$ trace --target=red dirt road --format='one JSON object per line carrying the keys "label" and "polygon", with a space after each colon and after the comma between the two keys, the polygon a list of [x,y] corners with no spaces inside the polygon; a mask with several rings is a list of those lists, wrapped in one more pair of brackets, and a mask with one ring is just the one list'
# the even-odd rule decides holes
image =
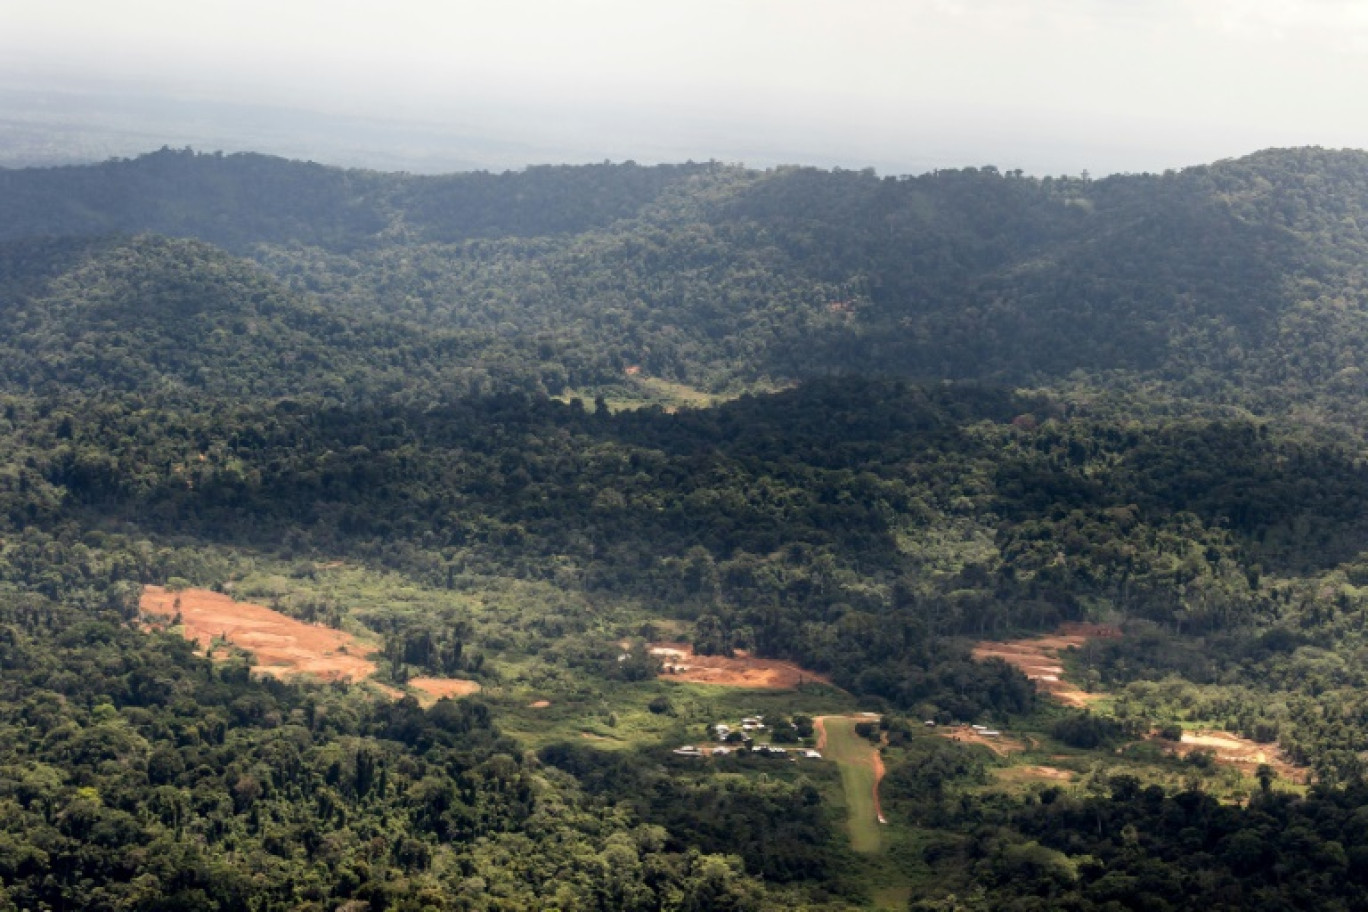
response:
{"label": "red dirt road", "polygon": [[663,661],[665,667],[659,677],[664,680],[763,689],[792,689],[803,683],[819,682],[829,684],[829,679],[788,662],[778,660],[754,658],[739,650],[734,657],[696,655],[689,643],[659,643],[649,646],[650,653]]}

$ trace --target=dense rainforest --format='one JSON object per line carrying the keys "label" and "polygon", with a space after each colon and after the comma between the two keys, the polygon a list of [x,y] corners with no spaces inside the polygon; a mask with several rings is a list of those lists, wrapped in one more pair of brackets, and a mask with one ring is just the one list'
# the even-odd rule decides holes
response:
{"label": "dense rainforest", "polygon": [[[983,167],[911,177],[728,165],[537,167],[514,173],[420,177],[167,149],[131,161],[0,172],[0,829],[0,909],[969,909],[1360,908],[1368,867],[1368,638],[1368,452],[1364,444],[1368,153],[1281,149],[1162,175],[1040,179]],[[381,658],[378,687],[261,675],[246,650],[213,661],[139,611],[144,585],[233,593],[368,638]],[[670,752],[720,715],[767,701],[775,737],[815,744],[814,706],[873,713],[863,730],[885,766],[883,852],[854,845],[841,822],[850,797],[843,770],[732,755],[703,763]],[[739,694],[669,681],[644,644],[674,637],[702,654],[797,662],[814,682],[786,695]],[[1007,662],[973,658],[974,643],[1047,632],[1072,621],[1118,630],[1062,657],[1060,672],[1094,693],[1087,709],[1057,705]],[[1219,731],[1264,746],[1277,760],[1239,772],[1209,753],[1168,750],[1187,731]],[[953,721],[1011,726],[1031,763],[938,734]],[[483,687],[475,697],[420,701],[405,685],[421,675],[462,675]]]}

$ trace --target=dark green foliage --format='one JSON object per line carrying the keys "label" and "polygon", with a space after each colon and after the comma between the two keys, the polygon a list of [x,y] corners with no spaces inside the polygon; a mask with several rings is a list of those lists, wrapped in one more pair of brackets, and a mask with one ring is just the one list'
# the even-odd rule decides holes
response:
{"label": "dark green foliage", "polygon": [[1099,180],[1031,179],[986,168],[882,179],[865,172],[786,168],[765,172],[708,164],[643,168],[632,164],[529,169],[521,173],[418,177],[338,170],[249,155],[214,156],[172,151],[90,167],[0,173],[0,238],[154,233],[201,239],[257,260],[292,290],[326,309],[333,320],[360,319],[374,349],[391,350],[404,330],[420,327],[432,339],[404,341],[409,395],[457,358],[466,386],[512,385],[557,394],[565,388],[630,388],[626,368],[714,390],[833,372],[1030,382],[1085,376],[1109,385],[1143,379],[1167,394],[1276,410],[1307,405],[1340,418],[1358,416],[1368,336],[1357,270],[1368,243],[1359,227],[1368,193],[1364,153],[1281,150],[1163,175],[1125,175]]}
{"label": "dark green foliage", "polygon": [[1051,729],[1051,735],[1070,746],[1085,749],[1094,749],[1113,745],[1125,736],[1137,734],[1128,731],[1114,720],[1094,715],[1087,711],[1067,714],[1055,722]]}
{"label": "dark green foliage", "polygon": [[[759,896],[734,863],[684,850],[690,839],[666,847],[667,832],[583,799],[572,781],[545,782],[512,742],[500,736],[484,703],[443,700],[425,711],[413,700],[378,700],[336,687],[293,685],[252,678],[244,665],[214,666],[178,638],[135,631],[112,609],[80,604],[85,590],[68,591],[59,602],[10,587],[0,601],[5,659],[0,665],[0,810],[0,873],[8,900],[21,908],[116,909],[334,908],[352,899],[389,907],[458,909],[464,880],[502,878],[507,851],[517,851],[528,877],[488,908],[519,909],[557,903],[578,908],[600,907],[605,889],[636,895],[636,908],[653,909],[679,894],[756,909]],[[587,876],[606,865],[616,868],[611,883]],[[586,876],[564,884],[566,871],[585,871]]]}
{"label": "dark green foliage", "polygon": [[[1315,789],[1303,799],[1285,794],[1258,794],[1246,808],[1222,804],[1197,790],[1168,794],[1154,786],[1143,788],[1131,777],[1118,777],[1109,782],[1110,795],[1073,796],[1050,790],[1021,802],[985,803],[976,808],[983,824],[955,850],[964,853],[953,862],[943,854],[936,860],[944,872],[963,865],[943,886],[964,895],[977,888],[987,908],[1063,908],[1084,910],[1125,908],[1216,909],[1280,908],[1361,909],[1362,884],[1366,874],[1363,819],[1366,795],[1360,785],[1346,790]],[[914,904],[911,908],[939,908]]]}
{"label": "dark green foliage", "polygon": [[[858,887],[846,879],[839,868],[845,852],[826,822],[818,790],[800,777],[757,781],[696,771],[695,760],[665,770],[649,758],[609,754],[576,745],[565,744],[548,747],[539,754],[542,761],[574,775],[587,791],[611,802],[628,800],[642,819],[662,825],[684,843],[709,851],[739,855],[747,862],[747,869],[773,882],[818,881],[830,889],[858,892]],[[772,761],[738,754],[719,764],[724,770],[759,765],[777,774],[786,771]]]}
{"label": "dark green foliage", "polygon": [[[1291,149],[1159,176],[1035,180],[985,167],[896,180],[862,172],[630,164],[422,178],[166,150],[89,168],[0,172],[0,863],[0,909],[759,909],[768,899],[756,876],[817,904],[865,898],[815,772],[766,757],[677,758],[665,748],[607,754],[563,743],[534,754],[501,733],[492,703],[384,701],[347,688],[257,679],[243,660],[212,666],[175,638],[135,629],[142,584],[226,585],[247,553],[302,569],[341,559],[455,594],[493,582],[548,594],[532,620],[369,609],[349,615],[382,639],[383,676],[458,675],[500,682],[499,656],[535,657],[601,702],[605,688],[640,696],[660,667],[639,641],[617,642],[649,616],[706,652],[793,659],[888,713],[861,733],[887,744],[884,808],[901,828],[916,822],[924,862],[959,899],[914,895],[913,908],[1359,908],[1368,865],[1364,745],[1368,743],[1368,469],[1362,442],[1368,157]],[[924,734],[920,720],[1019,719],[1041,708],[1030,682],[1002,661],[973,661],[969,643],[1073,620],[1117,621],[1126,632],[1064,656],[1069,675],[1114,692],[1108,714],[1043,712],[1055,738],[1102,759],[1154,726],[1171,738],[1185,725],[1222,728],[1284,749],[1317,783],[1303,798],[1282,794],[1266,768],[1246,808],[1096,770],[1075,789],[1035,788],[1009,798],[989,787],[988,754]],[[746,395],[710,408],[611,412],[608,402],[661,395],[660,379]],[[340,626],[348,606],[323,596],[290,603],[299,617]],[[1143,744],[1163,770],[1204,782],[1216,774],[1211,755],[1166,760]],[[812,718],[773,716],[772,737],[787,744],[814,737]],[[675,694],[640,699],[657,725],[689,712]],[[622,631],[606,620],[610,604],[633,618]]]}

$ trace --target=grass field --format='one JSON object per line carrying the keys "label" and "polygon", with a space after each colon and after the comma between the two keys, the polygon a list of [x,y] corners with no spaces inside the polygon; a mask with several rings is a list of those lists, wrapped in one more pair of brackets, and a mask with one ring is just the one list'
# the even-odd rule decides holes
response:
{"label": "grass field", "polygon": [[822,718],[826,734],[824,756],[838,765],[847,807],[847,823],[853,850],[862,853],[876,853],[883,847],[883,836],[875,802],[876,786],[876,748],[868,741],[855,733],[857,719],[849,717],[830,716]]}

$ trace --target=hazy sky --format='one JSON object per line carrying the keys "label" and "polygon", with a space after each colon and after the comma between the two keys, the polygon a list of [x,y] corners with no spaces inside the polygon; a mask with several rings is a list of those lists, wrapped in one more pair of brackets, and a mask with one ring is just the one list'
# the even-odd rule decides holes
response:
{"label": "hazy sky", "polygon": [[786,160],[914,173],[933,167],[988,164],[1043,173],[1157,170],[1237,155],[1272,145],[1368,146],[1368,0],[690,0],[501,0],[430,2],[414,0],[0,0],[0,60],[11,88],[100,82],[108,87],[351,115],[421,121],[550,160],[717,158],[767,164]]}

